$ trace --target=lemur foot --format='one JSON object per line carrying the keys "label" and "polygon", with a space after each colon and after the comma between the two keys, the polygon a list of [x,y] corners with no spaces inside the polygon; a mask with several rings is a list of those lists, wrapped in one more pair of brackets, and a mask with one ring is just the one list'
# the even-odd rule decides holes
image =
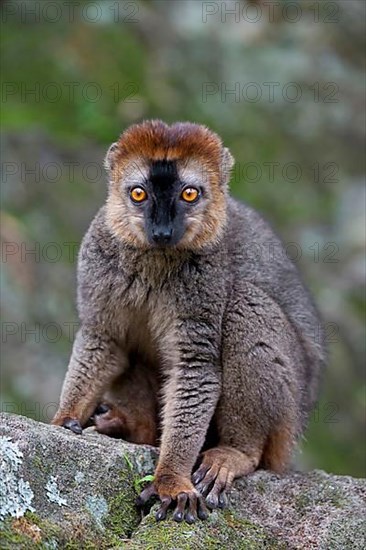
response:
{"label": "lemur foot", "polygon": [[199,467],[192,476],[192,481],[196,488],[205,498],[207,506],[212,509],[217,508],[225,508],[228,504],[228,498],[226,493],[231,487],[234,478],[242,476],[254,471],[258,464],[258,460],[250,457],[238,450],[230,447],[216,447],[203,453],[203,459]]}
{"label": "lemur foot", "polygon": [[155,516],[157,521],[165,520],[169,508],[173,508],[175,503],[176,505],[173,514],[173,520],[180,522],[184,520],[190,524],[194,523],[198,518],[203,520],[208,518],[208,511],[205,504],[203,496],[195,489],[189,479],[173,474],[162,474],[152,483],[143,490],[137,500],[137,505],[141,507],[145,505],[152,497],[158,497],[162,503]]}

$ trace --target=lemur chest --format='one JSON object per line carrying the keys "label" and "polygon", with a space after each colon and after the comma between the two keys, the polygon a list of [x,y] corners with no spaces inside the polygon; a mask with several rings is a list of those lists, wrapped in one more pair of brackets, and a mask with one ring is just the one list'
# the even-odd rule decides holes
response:
{"label": "lemur chest", "polygon": [[119,298],[119,307],[115,308],[114,319],[120,344],[127,352],[136,353],[152,362],[156,363],[161,355],[166,342],[168,347],[173,346],[176,323],[176,310],[174,298],[162,290],[159,292],[151,288],[147,290],[145,285],[139,285],[137,281],[133,286],[126,290],[125,294]]}

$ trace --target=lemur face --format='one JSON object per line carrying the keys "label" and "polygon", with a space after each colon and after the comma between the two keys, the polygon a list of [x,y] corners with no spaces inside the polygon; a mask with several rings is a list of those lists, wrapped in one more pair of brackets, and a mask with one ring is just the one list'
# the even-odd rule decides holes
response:
{"label": "lemur face", "polygon": [[177,124],[170,127],[159,121],[151,121],[131,128],[121,136],[120,140],[110,148],[105,162],[111,174],[110,191],[107,203],[107,220],[110,227],[122,240],[139,247],[172,247],[197,249],[218,239],[226,220],[226,186],[228,174],[231,167],[229,153],[223,147],[218,137],[204,127],[187,123]]}
{"label": "lemur face", "polygon": [[121,204],[121,210],[130,230],[142,244],[158,247],[173,247],[183,243],[188,244],[193,237],[201,230],[205,220],[205,214],[211,200],[212,195],[207,177],[198,162],[190,161],[183,162],[178,160],[150,160],[143,162],[139,159],[130,163],[126,168],[125,173],[120,182]]}

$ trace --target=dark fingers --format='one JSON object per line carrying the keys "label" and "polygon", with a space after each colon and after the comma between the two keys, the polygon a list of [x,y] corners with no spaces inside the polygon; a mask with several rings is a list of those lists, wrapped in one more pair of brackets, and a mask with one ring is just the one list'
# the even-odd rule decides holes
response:
{"label": "dark fingers", "polygon": [[68,418],[66,418],[63,423],[62,426],[67,429],[68,429],[74,433],[79,435],[82,434],[82,427],[79,421],[74,419]]}
{"label": "dark fingers", "polygon": [[168,509],[172,501],[173,500],[169,497],[162,497],[161,500],[161,505],[155,515],[156,520],[159,521],[163,520],[166,518]]}
{"label": "dark fingers", "polygon": [[180,493],[177,497],[177,505],[175,510],[173,514],[173,520],[179,522],[183,521],[185,508],[188,497],[189,496],[185,493]]}
{"label": "dark fingers", "polygon": [[136,505],[140,507],[145,505],[150,499],[152,497],[157,495],[155,488],[153,483],[149,485],[141,492],[136,501]]}

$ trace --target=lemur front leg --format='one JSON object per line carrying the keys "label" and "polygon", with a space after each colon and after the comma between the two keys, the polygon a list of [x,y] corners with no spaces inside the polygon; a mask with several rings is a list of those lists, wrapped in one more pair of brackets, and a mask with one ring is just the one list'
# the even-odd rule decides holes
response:
{"label": "lemur front leg", "polygon": [[165,519],[169,507],[175,502],[176,506],[172,518],[177,521],[185,520],[190,524],[198,518],[205,519],[208,514],[203,496],[194,488],[191,479],[192,470],[202,446],[219,398],[221,382],[217,347],[209,325],[190,319],[183,323],[177,348],[179,352],[179,361],[173,366],[164,390],[165,398],[160,455],[153,484],[144,489],[138,498],[138,504],[143,505],[154,495],[159,497],[161,505],[156,514],[156,520]]}
{"label": "lemur front leg", "polygon": [[51,423],[62,426],[78,434],[82,434],[82,428],[88,420],[109,384],[127,368],[127,358],[110,336],[103,334],[100,327],[88,327],[84,326],[78,332],[74,342],[72,354],[63,386],[58,410]]}

